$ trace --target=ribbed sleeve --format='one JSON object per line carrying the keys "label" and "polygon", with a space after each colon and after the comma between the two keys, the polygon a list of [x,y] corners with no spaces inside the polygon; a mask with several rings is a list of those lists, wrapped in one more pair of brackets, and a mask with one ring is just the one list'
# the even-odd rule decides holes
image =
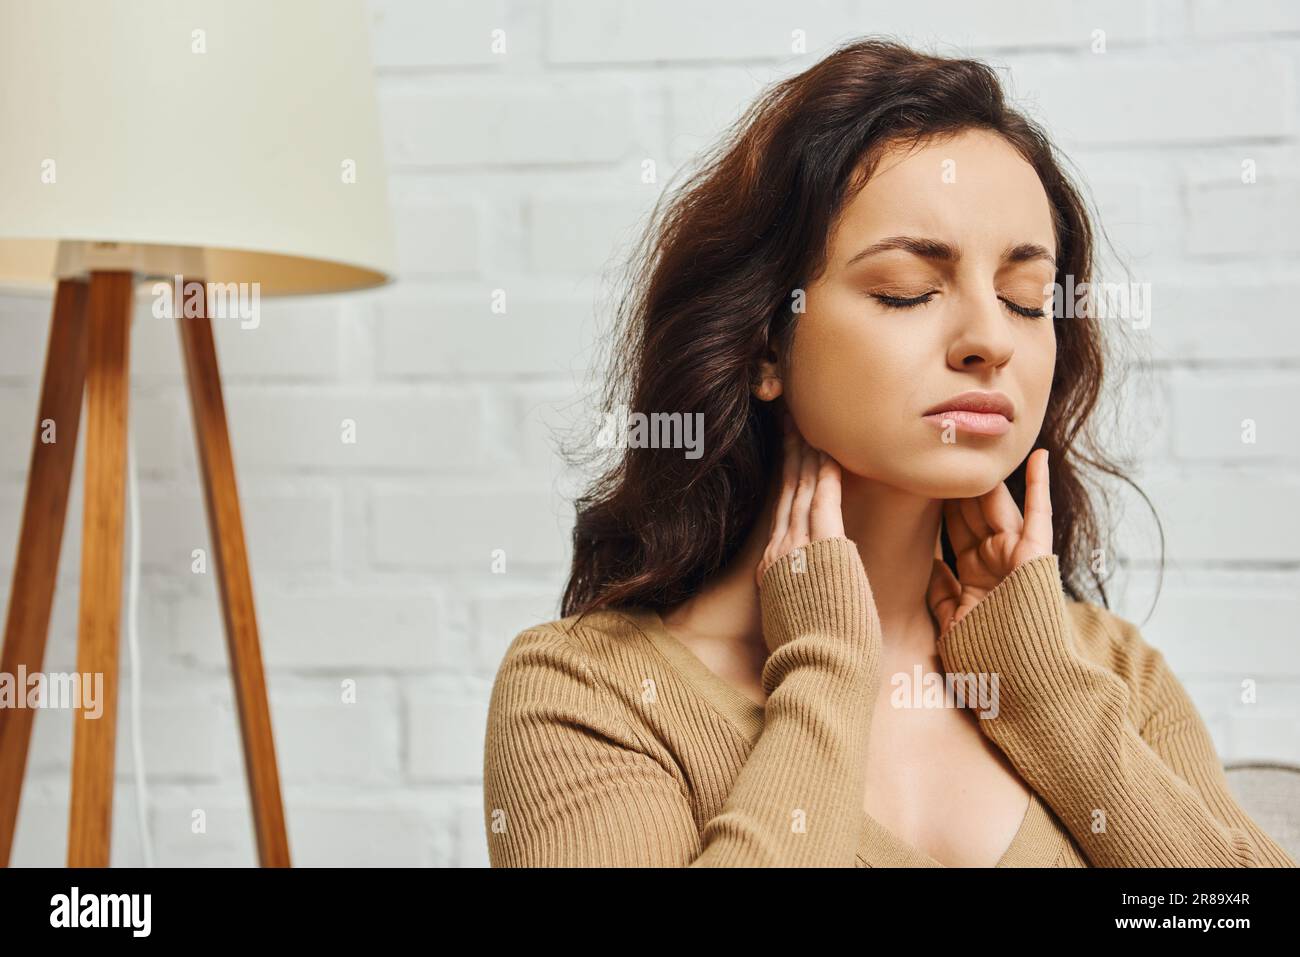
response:
{"label": "ribbed sleeve", "polygon": [[[719,812],[697,827],[680,773],[657,760],[597,672],[561,630],[529,629],[517,637],[498,672],[490,703],[484,757],[484,800],[490,860],[493,866],[854,866],[862,831],[869,725],[879,681],[881,634],[875,606],[855,544],[844,537],[816,541],[772,564],[759,584],[764,637],[771,651],[761,678],[768,693],[762,732],[739,771]],[[717,749],[707,728],[678,728],[682,747],[707,752]]]}
{"label": "ribbed sleeve", "polygon": [[[1295,862],[1248,817],[1233,798],[1210,735],[1191,700],[1158,651],[1143,640],[1135,626],[1116,618],[1106,640],[1114,642],[1115,668],[1106,668],[1082,656],[1065,607],[1057,557],[1049,554],[1021,564],[960,621],[938,645],[947,672],[997,675],[998,712],[978,723],[1059,816],[1093,866],[1182,867],[1295,867]],[[1139,691],[1136,703],[1122,674],[1129,675]]]}

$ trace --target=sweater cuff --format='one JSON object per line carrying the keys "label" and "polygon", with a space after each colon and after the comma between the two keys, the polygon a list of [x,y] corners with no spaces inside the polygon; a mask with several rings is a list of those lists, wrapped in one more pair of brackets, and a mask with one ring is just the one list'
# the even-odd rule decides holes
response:
{"label": "sweater cuff", "polygon": [[939,640],[938,650],[947,672],[996,676],[998,717],[1014,723],[1019,716],[1034,715],[1040,719],[1070,713],[1073,705],[1086,701],[1093,692],[1089,666],[1072,647],[1057,555],[1049,554],[1021,563]]}
{"label": "sweater cuff", "polygon": [[762,576],[759,590],[764,635],[769,651],[773,652],[801,635],[816,634],[833,636],[854,648],[869,651],[873,638],[878,641],[880,628],[874,600],[856,544],[846,536],[813,540],[775,561]]}

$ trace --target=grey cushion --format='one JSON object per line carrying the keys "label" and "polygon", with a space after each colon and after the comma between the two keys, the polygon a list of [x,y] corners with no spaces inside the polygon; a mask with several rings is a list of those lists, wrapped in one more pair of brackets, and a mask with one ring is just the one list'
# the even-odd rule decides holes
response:
{"label": "grey cushion", "polygon": [[1244,811],[1295,860],[1300,861],[1300,766],[1278,763],[1235,762],[1224,765],[1229,786]]}

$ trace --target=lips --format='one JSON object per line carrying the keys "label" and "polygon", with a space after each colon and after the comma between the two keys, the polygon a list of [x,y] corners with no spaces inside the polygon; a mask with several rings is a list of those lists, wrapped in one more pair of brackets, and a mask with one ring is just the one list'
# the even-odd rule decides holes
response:
{"label": "lips", "polygon": [[934,406],[923,415],[926,419],[941,427],[946,427],[950,424],[965,432],[984,435],[1001,435],[1010,430],[1010,424],[1014,419],[1014,407],[1011,401],[1003,392],[968,391],[952,397]]}
{"label": "lips", "polygon": [[1014,420],[1014,405],[1004,393],[994,392],[968,391],[954,396],[934,406],[926,411],[925,415],[951,411],[964,411],[980,413],[993,413],[1001,415],[1009,421]]}

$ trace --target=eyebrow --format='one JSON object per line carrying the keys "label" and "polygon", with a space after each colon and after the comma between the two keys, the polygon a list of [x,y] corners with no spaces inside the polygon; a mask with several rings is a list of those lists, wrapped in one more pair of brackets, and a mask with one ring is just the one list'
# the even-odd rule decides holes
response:
{"label": "eyebrow", "polygon": [[[846,268],[867,257],[887,250],[901,250],[923,258],[941,262],[954,263],[959,260],[962,254],[959,247],[939,240],[906,236],[893,236],[879,241],[862,250],[846,262]],[[1025,242],[1010,247],[1003,253],[1003,261],[1011,264],[1042,259],[1056,267],[1056,260],[1046,248],[1037,243]]]}

